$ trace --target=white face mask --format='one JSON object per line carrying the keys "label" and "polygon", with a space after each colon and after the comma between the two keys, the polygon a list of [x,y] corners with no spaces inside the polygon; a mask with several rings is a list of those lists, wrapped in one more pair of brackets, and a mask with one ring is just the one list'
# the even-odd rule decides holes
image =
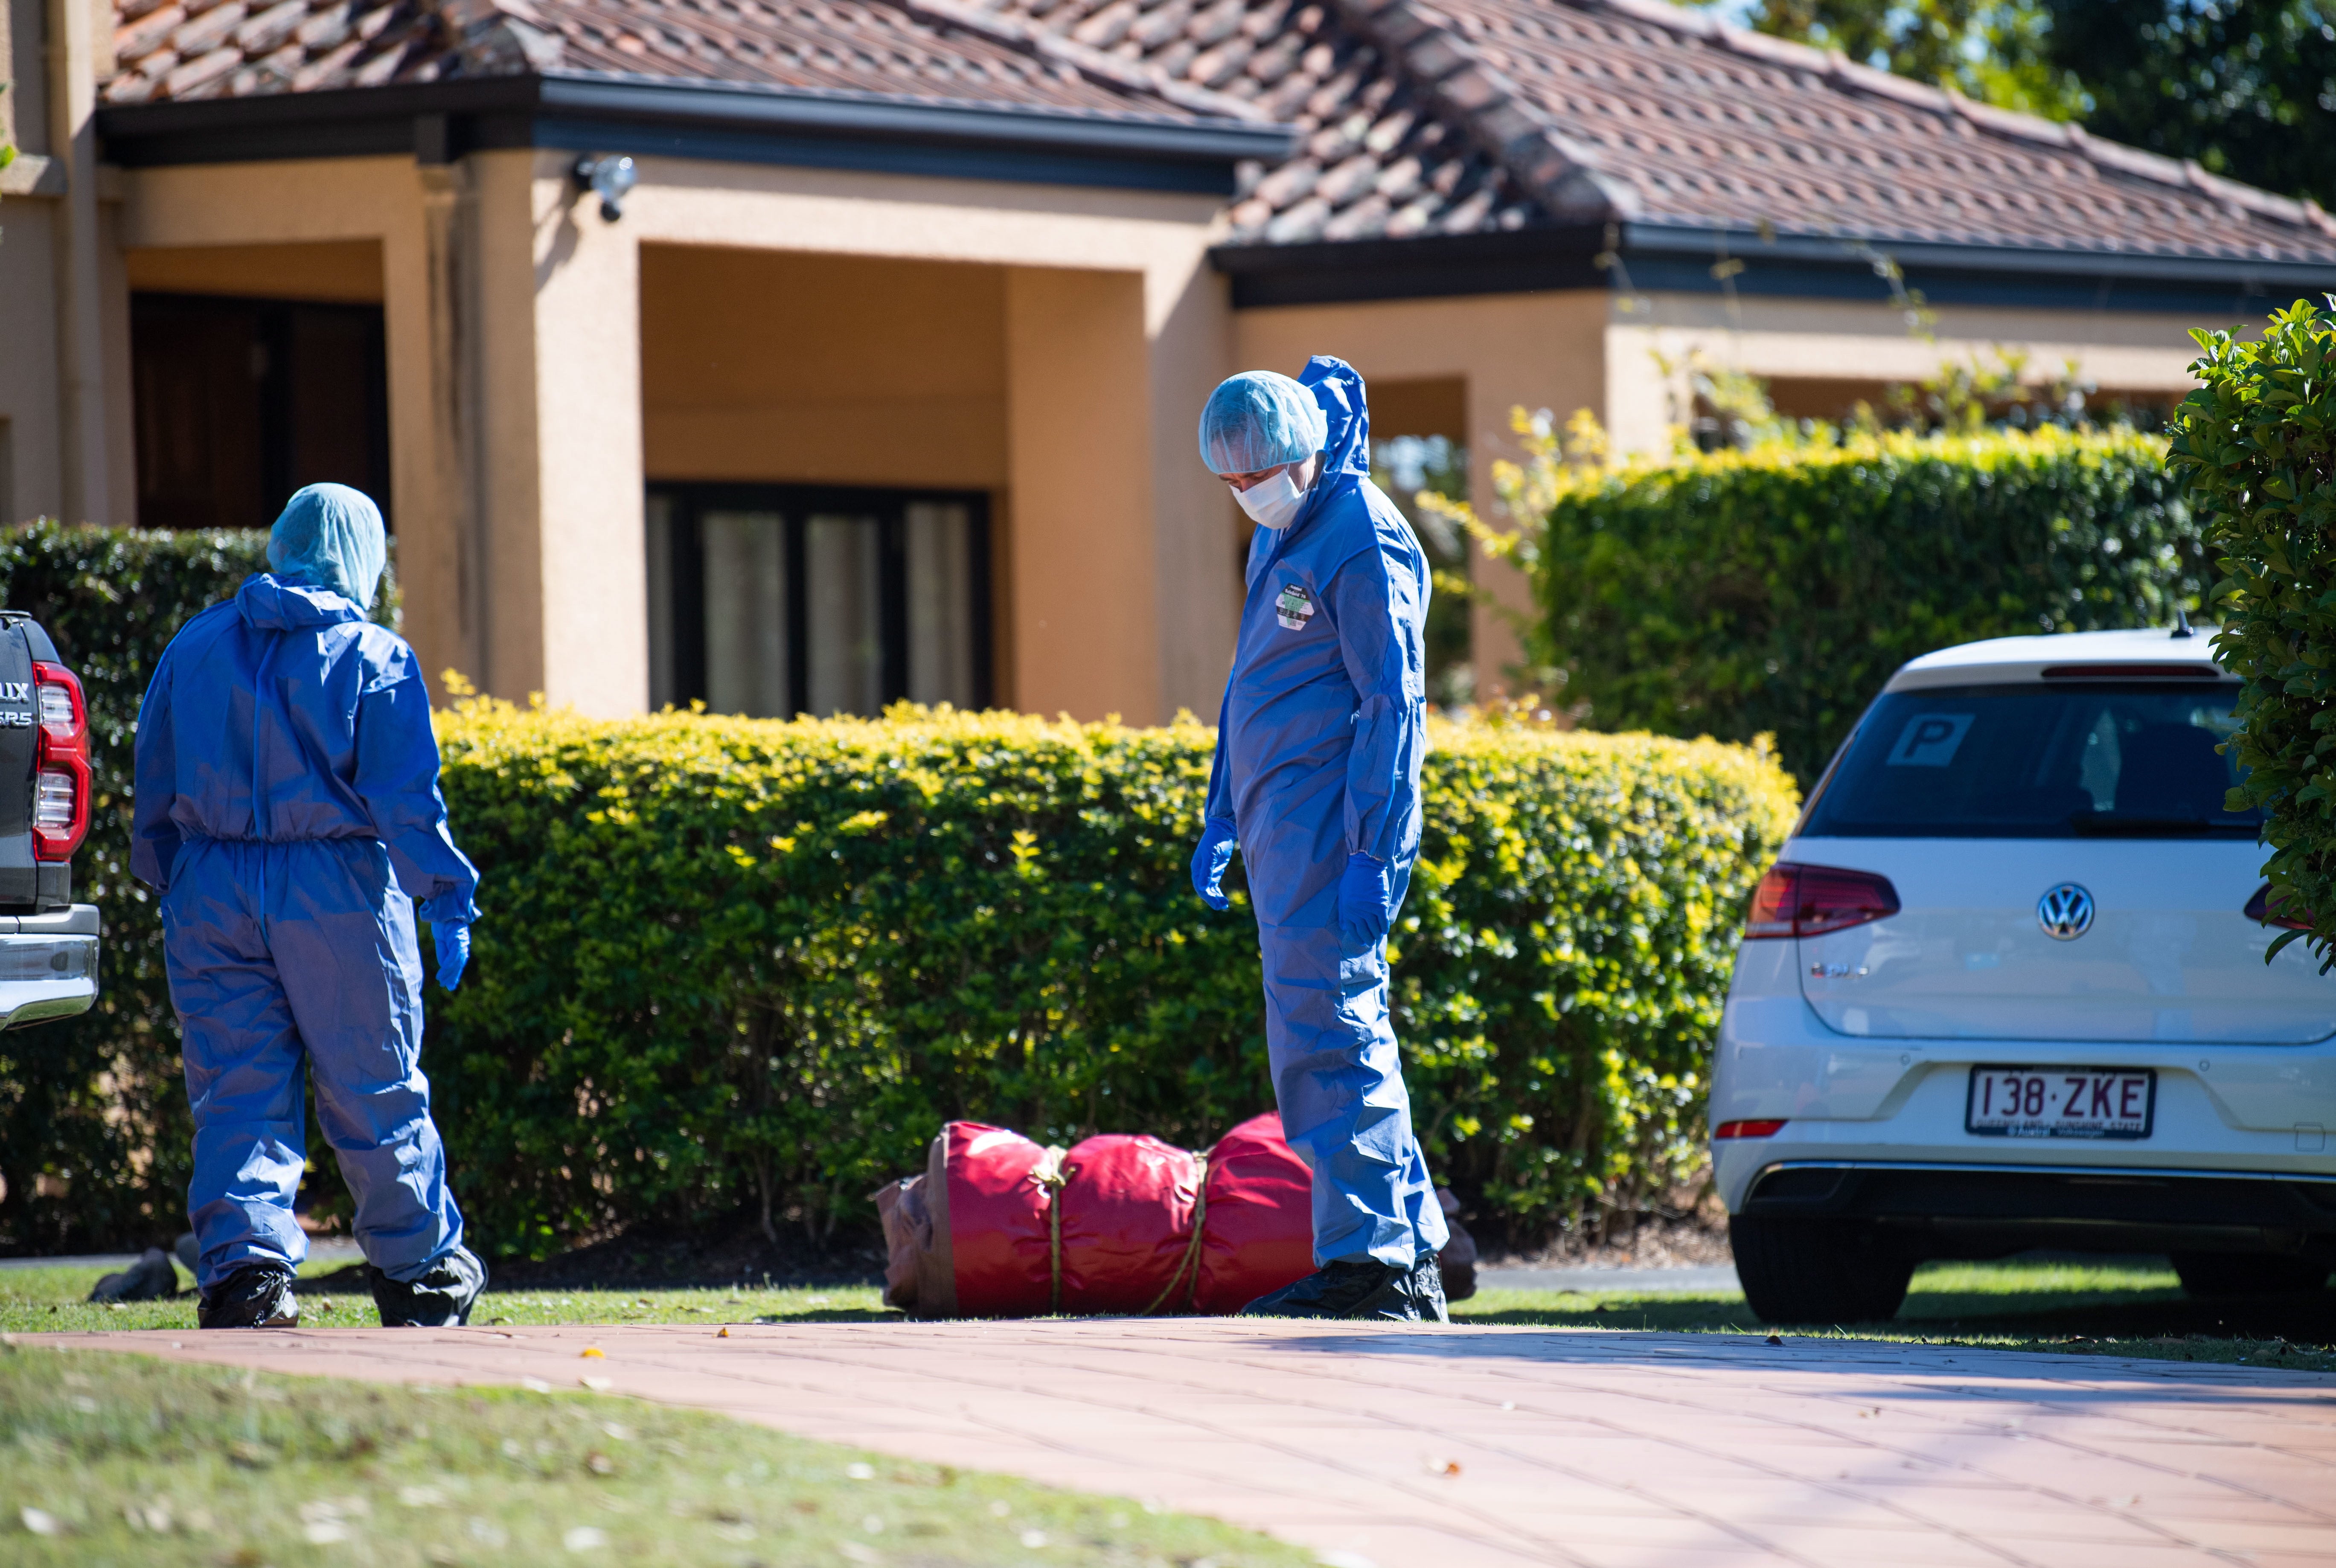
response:
{"label": "white face mask", "polygon": [[1266,528],[1278,530],[1289,527],[1293,522],[1308,493],[1294,482],[1292,469],[1286,469],[1246,489],[1235,491],[1235,498],[1243,511],[1254,521]]}

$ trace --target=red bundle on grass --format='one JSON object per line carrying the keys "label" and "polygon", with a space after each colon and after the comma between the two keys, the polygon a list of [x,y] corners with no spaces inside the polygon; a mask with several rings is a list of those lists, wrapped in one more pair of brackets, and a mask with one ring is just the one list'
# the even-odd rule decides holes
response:
{"label": "red bundle on grass", "polygon": [[[885,1302],[920,1316],[1024,1316],[1056,1312],[1097,1313],[1229,1312],[1311,1272],[1310,1172],[1285,1142],[1278,1116],[1268,1112],[1234,1128],[1203,1155],[1183,1150],[1145,1135],[1099,1135],[1065,1150],[1040,1146],[1011,1131],[970,1122],[949,1122],[931,1142],[926,1172],[889,1185],[875,1195],[889,1248]],[[1448,1262],[1473,1268],[1474,1250],[1456,1227]]]}

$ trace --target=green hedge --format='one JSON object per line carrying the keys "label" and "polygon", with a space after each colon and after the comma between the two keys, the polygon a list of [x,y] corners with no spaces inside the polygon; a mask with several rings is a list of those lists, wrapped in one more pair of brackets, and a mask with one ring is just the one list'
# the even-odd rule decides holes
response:
{"label": "green hedge", "polygon": [[[265,569],[265,531],[161,533],[40,523],[0,529],[0,605],[35,615],[83,682],[91,716],[93,793],[91,831],[73,865],[75,898],[97,904],[104,914],[101,999],[89,1015],[0,1034],[0,1250],[63,1251],[142,1244],[183,1230],[190,1132],[178,1057],[178,1033],[164,980],[157,905],[128,873],[133,735],[138,706],[161,650],[187,619],[231,595],[249,572]],[[382,601],[384,618],[394,617],[397,596],[393,576]],[[56,1195],[41,1196],[42,1176]]]}
{"label": "green hedge", "polygon": [[[472,979],[435,1016],[433,1073],[444,1089],[461,1193],[494,1247],[536,1253],[630,1223],[746,1206],[822,1235],[883,1180],[914,1167],[939,1120],[973,1116],[1065,1143],[1095,1130],[1145,1130],[1195,1147],[1269,1103],[1254,926],[1244,905],[1213,915],[1192,895],[1186,873],[1209,768],[1210,733],[906,711],[884,721],[766,721],[669,715],[617,723],[472,702],[441,724],[457,833],[486,875]],[[1397,1004],[1420,1124],[1438,1171],[1517,1232],[1544,1232],[1601,1202],[1632,1203],[1694,1160],[1705,1054],[1717,1026],[1743,899],[1788,827],[1794,797],[1771,759],[1745,747],[1514,729],[1439,727],[1426,768],[1426,847],[1396,938]]]}
{"label": "green hedge", "polygon": [[[1254,928],[1244,907],[1212,915],[1192,896],[1185,869],[1209,764],[1206,731],[1051,724],[1008,715],[901,714],[887,721],[781,723],[672,714],[615,723],[479,702],[439,718],[456,836],[485,874],[473,967],[453,998],[433,990],[427,1053],[460,1195],[490,1251],[540,1254],[619,1225],[753,1212],[817,1233],[869,1221],[866,1193],[914,1164],[938,1120],[972,1115],[1066,1141],[1092,1130],[1147,1130],[1197,1147],[1268,1103]],[[1716,1028],[1743,898],[1790,823],[1792,790],[1768,755],[1751,748],[1483,725],[1438,727],[1428,764],[1426,849],[1396,942],[1397,1005],[1421,1125],[1440,1172],[1517,1234],[1542,1232],[1604,1204],[1632,1208],[1696,1161],[1704,1056]],[[166,536],[39,527],[0,536],[5,602],[43,616],[91,691],[102,811],[75,873],[107,913],[104,1001],[87,1019],[0,1034],[0,1246],[29,1251],[110,1246],[168,1236],[181,1225],[189,1137],[152,904],[126,875],[130,727],[155,655],[188,615],[226,595],[258,559],[259,536]],[[314,1166],[332,1197],[332,1161],[317,1140]],[[67,1180],[62,1197],[35,1192],[39,1174]]]}
{"label": "green hedge", "polygon": [[2170,624],[2177,606],[2195,610],[2214,576],[2205,543],[2164,463],[2164,441],[2129,432],[2048,431],[1934,439],[1900,433],[1850,436],[1835,444],[1777,445],[1598,469],[1562,469],[1549,452],[1520,492],[1552,497],[1542,524],[1522,541],[1540,610],[1527,650],[1534,665],[1564,672],[1563,703],[1587,703],[1587,724],[1741,740],[1773,732],[1786,769],[1811,780],[1887,677],[1903,661],[1939,647],[1991,636]]}
{"label": "green hedge", "polygon": [[2168,461],[2201,518],[2224,575],[2214,589],[2223,624],[2214,644],[2220,656],[2244,681],[2234,744],[2248,773],[2234,795],[2265,808],[2264,840],[2274,851],[2265,868],[2282,908],[2312,915],[2310,932],[2280,934],[2271,952],[2303,936],[2327,966],[2336,965],[2336,547],[2329,533],[2336,508],[2336,315],[2302,301],[2272,317],[2258,342],[2243,342],[2228,332],[2194,334],[2204,353],[2192,368],[2202,384],[2176,411]]}

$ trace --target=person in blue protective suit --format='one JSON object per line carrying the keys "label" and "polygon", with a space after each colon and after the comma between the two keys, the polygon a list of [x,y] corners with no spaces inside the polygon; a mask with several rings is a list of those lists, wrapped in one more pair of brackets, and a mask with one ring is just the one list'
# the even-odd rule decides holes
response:
{"label": "person in blue protective suit", "polygon": [[196,1138],[189,1207],[198,1244],[202,1327],[280,1326],[298,1320],[290,1282],[307,1248],[292,1207],[307,1157],[303,1070],[313,1077],[319,1119],[355,1200],[355,1234],[373,1267],[374,1294],[384,1324],[443,1326],[464,1321],[486,1279],[483,1265],[466,1247],[419,1060],[423,1011],[416,915],[433,922],[442,986],[454,988],[467,959],[477,876],[449,834],[426,686],[407,643],[365,618],[387,560],[384,524],[372,500],[352,489],[325,483],[296,493],[273,528],[267,553],[272,571],[248,577],[233,599],[197,615],[164,650],[136,726],[132,873],[161,893],[168,985],[183,1035],[182,1058]]}
{"label": "person in blue protective suit", "polygon": [[1228,906],[1221,882],[1236,847],[1244,859],[1261,948],[1270,1067],[1286,1136],[1312,1168],[1316,1273],[1244,1308],[1255,1314],[1445,1320],[1437,1254],[1449,1234],[1414,1131],[1390,1013],[1386,939],[1418,851],[1425,711],[1424,625],[1430,593],[1428,564],[1400,513],[1369,479],[1368,423],[1362,377],[1337,358],[1313,357],[1299,380],[1262,371],[1231,377],[1213,392],[1200,420],[1201,455],[1255,522],[1234,663],[1223,701],[1202,840],[1192,861],[1194,887],[1213,909]]}

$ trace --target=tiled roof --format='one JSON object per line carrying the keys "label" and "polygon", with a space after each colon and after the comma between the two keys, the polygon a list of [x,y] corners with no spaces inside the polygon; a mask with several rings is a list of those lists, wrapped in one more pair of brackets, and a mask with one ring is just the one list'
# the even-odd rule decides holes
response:
{"label": "tiled roof", "polygon": [[2315,262],[2336,261],[2336,224],[2314,205],[2284,199],[2050,121],[2005,111],[1655,0],[987,0],[1112,52],[1258,103],[1305,139],[1292,160],[1252,174],[1231,214],[1236,241],[1285,243],[1490,231],[1562,221],[1606,219],[1858,238]]}
{"label": "tiled roof", "polygon": [[2310,263],[2336,263],[2336,222],[2315,205],[2287,200],[2046,121],[2016,115],[1653,0],[119,0],[113,103],[538,72],[706,81],[1102,112],[1259,117],[1295,126],[1299,150],[1278,167],[1249,166],[1230,216],[1235,243],[1269,244],[1473,234],[1598,220],[1850,238]]}
{"label": "tiled roof", "polygon": [[960,9],[944,0],[117,0],[116,70],[102,90],[108,103],[249,96],[535,73],[696,82],[1105,113],[1254,117],[1250,106],[1002,18]]}

